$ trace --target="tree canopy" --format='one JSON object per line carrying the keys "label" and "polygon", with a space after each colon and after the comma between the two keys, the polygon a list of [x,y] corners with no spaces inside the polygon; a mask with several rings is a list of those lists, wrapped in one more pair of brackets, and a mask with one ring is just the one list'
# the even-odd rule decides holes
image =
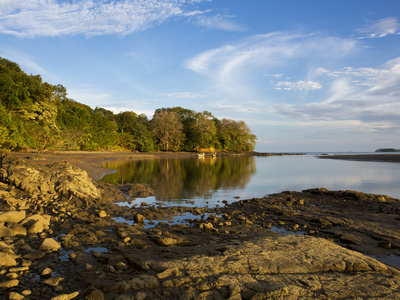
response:
{"label": "tree canopy", "polygon": [[17,64],[6,59],[0,57],[0,147],[4,150],[32,149],[39,150],[111,150],[152,151],[156,150],[167,151],[198,151],[209,148],[228,151],[251,151],[255,149],[256,138],[244,122],[227,119],[218,120],[209,112],[196,112],[192,110],[179,107],[167,108],[160,108],[155,111],[153,118],[149,120],[146,115],[139,115],[131,111],[127,111],[116,114],[106,109],[98,107],[93,108],[68,98],[67,89],[60,84],[52,85],[43,81],[41,75],[28,75]]}

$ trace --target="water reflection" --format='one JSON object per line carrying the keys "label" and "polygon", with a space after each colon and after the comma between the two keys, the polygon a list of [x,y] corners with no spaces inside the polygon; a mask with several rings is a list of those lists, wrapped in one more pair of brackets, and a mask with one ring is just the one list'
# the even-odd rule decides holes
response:
{"label": "water reflection", "polygon": [[104,176],[101,181],[115,184],[132,183],[141,183],[148,184],[154,189],[157,201],[167,201],[170,199],[192,199],[197,197],[201,197],[205,199],[210,199],[215,191],[227,189],[244,189],[250,180],[252,175],[256,173],[256,165],[255,158],[250,156],[241,156],[237,157],[216,157],[218,158],[206,157],[201,159],[195,158],[171,158],[148,160],[116,161],[108,161],[101,166],[117,170],[115,173],[109,174]]}

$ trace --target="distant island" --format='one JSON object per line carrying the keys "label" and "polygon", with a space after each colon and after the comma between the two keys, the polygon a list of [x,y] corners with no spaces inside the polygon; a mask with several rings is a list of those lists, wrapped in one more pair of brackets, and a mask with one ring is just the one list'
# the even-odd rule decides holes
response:
{"label": "distant island", "polygon": [[382,149],[378,149],[374,152],[400,152],[400,149],[390,148],[380,148]]}

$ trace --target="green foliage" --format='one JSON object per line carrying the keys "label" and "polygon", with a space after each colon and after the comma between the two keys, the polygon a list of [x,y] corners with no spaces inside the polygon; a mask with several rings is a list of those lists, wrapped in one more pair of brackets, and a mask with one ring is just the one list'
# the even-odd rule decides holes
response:
{"label": "green foliage", "polygon": [[228,119],[223,119],[217,123],[218,139],[220,144],[222,148],[226,150],[237,151],[250,151],[254,150],[256,142],[256,136],[252,134],[250,130],[247,126],[243,121],[236,121]]}
{"label": "green foliage", "polygon": [[201,113],[179,107],[157,109],[152,120],[148,120],[146,116],[127,111],[116,115],[111,111],[97,107],[95,109],[68,98],[66,88],[60,84],[54,85],[42,81],[41,75],[27,75],[17,64],[6,59],[0,57],[0,146],[3,150],[26,149],[44,150],[48,149],[69,150],[99,150],[124,149],[135,151],[151,151],[159,149],[165,151],[196,151],[206,148],[213,148],[230,151],[250,151],[254,149],[256,138],[243,121],[236,121],[224,119],[218,120],[209,112],[205,111]]}
{"label": "green foliage", "polygon": [[119,130],[121,134],[120,141],[121,145],[125,148],[134,151],[143,151],[143,152],[155,150],[155,146],[152,134],[149,128],[149,123],[145,115],[138,115],[133,112],[126,111],[120,113],[115,117]]}
{"label": "green foliage", "polygon": [[161,150],[170,151],[178,151],[180,150],[184,140],[183,125],[176,113],[172,111],[161,110],[156,112],[151,122],[152,132],[157,141],[157,143]]}

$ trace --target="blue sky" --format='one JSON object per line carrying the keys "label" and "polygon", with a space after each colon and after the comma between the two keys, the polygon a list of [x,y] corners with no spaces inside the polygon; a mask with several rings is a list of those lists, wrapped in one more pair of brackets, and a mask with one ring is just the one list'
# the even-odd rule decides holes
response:
{"label": "blue sky", "polygon": [[116,113],[127,110],[146,114],[150,119],[157,108],[179,106],[197,111],[210,111],[215,117],[243,120],[258,137],[256,151],[268,152],[319,151],[372,151],[384,147],[400,148],[400,1],[396,0],[246,0],[78,0],[0,0],[0,56],[16,62],[29,74],[40,74],[46,82],[65,85],[70,98],[93,107],[103,107]]}

